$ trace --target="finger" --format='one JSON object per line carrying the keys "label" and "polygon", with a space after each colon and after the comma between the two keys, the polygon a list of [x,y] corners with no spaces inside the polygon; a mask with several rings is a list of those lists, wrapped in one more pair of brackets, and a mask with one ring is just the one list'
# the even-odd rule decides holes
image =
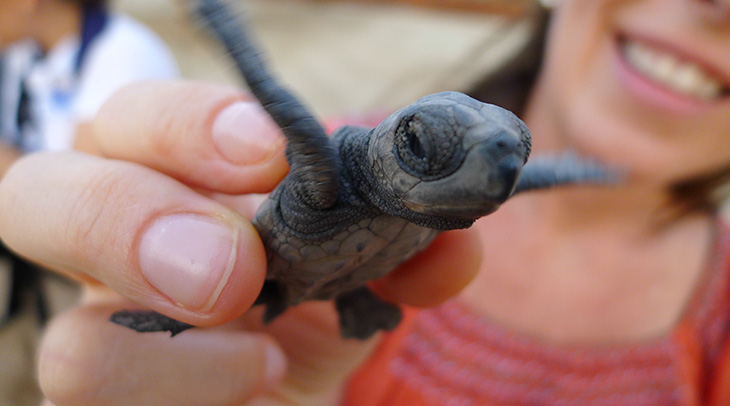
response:
{"label": "finger", "polygon": [[428,307],[440,304],[457,294],[471,282],[478,272],[481,261],[481,251],[478,234],[472,230],[451,231],[440,234],[426,250],[418,254],[384,277],[374,282],[371,287],[382,297],[391,301],[419,307]]}
{"label": "finger", "polygon": [[93,278],[102,282],[129,299],[174,318],[194,325],[215,325],[235,319],[252,304],[262,285],[265,276],[266,260],[263,245],[253,226],[237,213],[168,177],[142,166],[125,162],[108,160],[76,153],[31,155],[19,161],[0,183],[0,237],[16,252],[51,268],[64,271],[76,276]]}
{"label": "finger", "polygon": [[151,405],[239,405],[280,381],[285,373],[286,360],[282,351],[266,335],[219,330],[193,330],[172,338],[163,333],[141,334],[121,328],[108,322],[108,317],[119,306],[97,305],[77,308],[61,316],[49,325],[40,347],[38,372],[42,391],[55,406],[80,405],[94,406]]}
{"label": "finger", "polygon": [[284,155],[284,138],[274,123],[259,105],[247,98],[239,91],[226,87],[190,82],[145,82],[127,87],[116,94],[103,106],[94,122],[93,132],[99,147],[105,156],[137,162],[172,176],[190,185],[226,193],[269,192],[289,170]]}
{"label": "finger", "polygon": [[[289,309],[270,323],[262,322],[264,309],[257,307],[252,309],[234,323],[248,330],[261,331],[274,338],[279,346],[287,355],[290,373],[283,382],[283,387],[280,387],[270,395],[276,396],[278,391],[284,389],[288,399],[307,399],[306,405],[322,405],[332,401],[333,395],[340,393],[348,378],[364,361],[380,341],[376,338],[368,340],[342,340],[337,313],[331,303],[320,301],[309,301]],[[258,400],[257,405],[269,405],[275,403],[266,398]]]}

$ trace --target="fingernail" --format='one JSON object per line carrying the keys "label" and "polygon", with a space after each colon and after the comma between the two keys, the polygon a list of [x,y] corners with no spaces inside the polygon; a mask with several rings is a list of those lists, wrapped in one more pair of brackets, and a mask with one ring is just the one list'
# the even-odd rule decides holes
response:
{"label": "fingernail", "polygon": [[264,378],[267,383],[272,384],[278,383],[283,377],[287,368],[287,360],[285,355],[281,349],[272,344],[267,344],[265,350],[265,360],[266,364],[264,368]]}
{"label": "fingernail", "polygon": [[235,102],[221,111],[212,126],[212,139],[219,153],[227,160],[238,165],[249,165],[261,162],[272,156],[274,152],[278,150],[283,140],[279,129],[273,121],[258,104],[251,102]]}
{"label": "fingernail", "polygon": [[200,311],[208,311],[213,307],[227,282],[235,263],[238,243],[238,231],[216,220],[204,216],[192,214],[174,214],[157,219],[145,233],[141,239],[139,251],[139,262],[142,273],[150,284],[174,302],[184,307]]}

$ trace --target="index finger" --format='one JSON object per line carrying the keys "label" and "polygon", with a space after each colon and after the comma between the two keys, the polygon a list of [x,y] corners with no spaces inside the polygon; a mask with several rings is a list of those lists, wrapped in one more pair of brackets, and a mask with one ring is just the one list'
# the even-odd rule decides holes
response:
{"label": "index finger", "polygon": [[371,287],[383,298],[390,301],[417,307],[429,307],[438,305],[455,296],[469,284],[479,272],[482,256],[478,233],[471,229],[444,232],[438,235],[428,248],[402,264],[385,276],[372,283]]}
{"label": "index finger", "polygon": [[236,212],[168,177],[141,165],[75,153],[39,153],[29,155],[17,162],[0,182],[0,239],[13,251],[47,267],[79,278],[99,281],[136,303],[184,322],[197,325],[214,325],[227,322],[239,316],[254,302],[265,277],[266,257],[263,245],[253,225]]}
{"label": "index finger", "polygon": [[143,82],[128,86],[115,94],[101,109],[93,124],[93,134],[102,154],[107,157],[135,162],[171,176],[191,186],[230,194],[268,192],[284,177],[288,170],[284,152],[284,139],[278,128],[259,105],[242,92],[233,88],[194,82],[170,81],[166,82]]}

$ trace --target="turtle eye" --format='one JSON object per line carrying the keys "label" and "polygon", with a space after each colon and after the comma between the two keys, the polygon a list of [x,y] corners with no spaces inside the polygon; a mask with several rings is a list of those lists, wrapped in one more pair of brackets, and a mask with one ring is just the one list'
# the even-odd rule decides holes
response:
{"label": "turtle eye", "polygon": [[430,146],[426,144],[430,139],[424,131],[424,129],[417,117],[413,116],[403,120],[398,127],[395,138],[395,142],[396,152],[402,162],[408,170],[420,175],[424,175],[428,173],[430,166]]}
{"label": "turtle eye", "polygon": [[424,149],[422,144],[417,135],[411,132],[407,135],[408,139],[407,144],[409,149],[415,157],[422,159],[426,158],[426,153]]}
{"label": "turtle eye", "polygon": [[461,141],[463,137],[463,129],[455,125],[449,118],[448,112],[440,108],[424,112],[420,112],[404,117],[399,123],[394,136],[394,152],[401,166],[406,172],[425,180],[436,179],[447,176],[458,168],[464,156],[464,152],[461,146]]}

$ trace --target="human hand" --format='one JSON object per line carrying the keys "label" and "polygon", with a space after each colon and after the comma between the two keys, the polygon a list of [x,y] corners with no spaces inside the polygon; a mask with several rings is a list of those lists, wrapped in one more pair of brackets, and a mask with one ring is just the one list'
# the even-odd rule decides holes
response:
{"label": "human hand", "polygon": [[[327,303],[307,303],[292,309],[268,326],[261,325],[259,308],[247,312],[263,284],[266,262],[263,245],[249,222],[258,200],[253,194],[270,191],[286,173],[282,139],[263,111],[235,90],[200,83],[142,83],[121,91],[106,104],[93,124],[93,134],[104,158],[74,153],[48,153],[29,156],[14,165],[0,184],[0,236],[15,251],[52,269],[86,282],[82,303],[50,324],[40,349],[39,376],[43,391],[54,405],[233,405],[248,404],[285,405],[334,403],[348,374],[367,354],[375,343],[340,339],[334,307]],[[393,302],[422,306],[434,305],[454,295],[472,279],[479,262],[479,247],[472,232],[464,231],[443,233],[431,247],[373,285],[376,291]],[[166,334],[140,334],[110,323],[107,318],[115,311],[132,307],[146,307],[187,323],[213,328],[190,330],[172,339]],[[453,267],[453,258],[460,258],[459,267]]]}

